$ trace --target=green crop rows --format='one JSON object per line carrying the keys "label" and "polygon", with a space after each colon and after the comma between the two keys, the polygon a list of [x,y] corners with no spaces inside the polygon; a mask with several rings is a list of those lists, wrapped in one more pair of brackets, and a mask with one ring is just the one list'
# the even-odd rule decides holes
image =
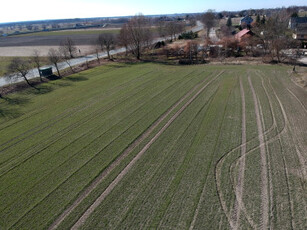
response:
{"label": "green crop rows", "polygon": [[[74,226],[83,229],[239,229],[266,228],[307,229],[307,173],[306,168],[307,126],[306,119],[307,111],[306,92],[291,82],[286,67],[266,66],[176,66],[153,64],[113,64],[82,72],[63,79],[39,85],[39,90],[32,89],[10,95],[0,100],[0,229],[47,229],[55,226],[59,229],[68,229]],[[243,117],[243,98],[245,102],[245,121]],[[243,132],[246,137],[246,143],[242,143]],[[78,226],[81,217],[86,219]]]}

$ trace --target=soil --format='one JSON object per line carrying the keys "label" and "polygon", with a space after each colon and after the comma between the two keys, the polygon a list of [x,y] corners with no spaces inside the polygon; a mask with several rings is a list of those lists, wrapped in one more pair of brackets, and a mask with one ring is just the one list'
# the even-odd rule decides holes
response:
{"label": "soil", "polygon": [[69,37],[73,40],[76,45],[91,45],[96,40],[98,35],[96,34],[73,34],[71,35],[60,35],[40,36],[36,36],[4,37],[0,37],[0,47],[10,47],[31,46],[56,46],[60,45],[63,41]]}
{"label": "soil", "polygon": [[[40,52],[40,56],[48,56],[49,48],[53,48],[57,50],[59,47],[58,43],[57,45],[44,46],[40,45],[30,46],[15,46],[1,47],[0,45],[0,56],[11,57],[19,56],[20,57],[26,57],[33,56],[34,54],[34,50],[38,50]],[[93,53],[93,46],[89,45],[76,45],[78,51],[80,49],[82,55]]]}

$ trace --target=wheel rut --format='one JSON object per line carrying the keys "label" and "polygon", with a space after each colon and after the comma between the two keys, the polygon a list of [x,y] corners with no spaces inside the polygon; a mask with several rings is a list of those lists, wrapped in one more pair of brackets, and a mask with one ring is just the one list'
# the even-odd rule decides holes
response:
{"label": "wheel rut", "polygon": [[[207,81],[207,79],[197,85],[184,96],[165,113],[153,124],[122,153],[114,162],[95,179],[92,183],[77,199],[71,206],[64,211],[48,229],[56,229],[62,222],[83,200],[103,181],[105,177],[109,175],[112,170],[121,163],[123,159],[137,147],[145,138],[149,136],[156,127],[165,120],[167,116],[171,114],[183,101],[193,94],[195,90]],[[128,172],[132,167],[155,141],[167,128],[195,99],[208,85],[219,77],[223,72],[222,71],[212,79],[189,99],[168,121],[158,132],[143,148],[130,162],[119,174],[100,196],[93,203],[79,219],[74,225],[71,229],[76,229],[80,227],[86,220],[95,209],[116,186]]]}
{"label": "wheel rut", "polygon": [[261,199],[262,197],[261,206],[261,228],[263,229],[267,229],[269,224],[269,195],[268,190],[269,192],[268,185],[269,183],[268,178],[267,167],[268,169],[267,160],[264,136],[263,135],[263,130],[260,112],[256,93],[251,80],[250,76],[247,78],[252,92],[254,104],[256,119],[257,126],[258,132],[258,136],[260,144],[261,172]]}

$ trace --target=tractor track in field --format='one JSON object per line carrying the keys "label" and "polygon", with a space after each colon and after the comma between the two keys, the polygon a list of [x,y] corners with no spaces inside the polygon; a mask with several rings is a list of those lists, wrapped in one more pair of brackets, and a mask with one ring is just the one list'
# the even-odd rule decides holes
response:
{"label": "tractor track in field", "polygon": [[[195,119],[196,117],[207,105],[209,106],[206,108],[210,108],[212,102],[218,91],[220,87],[220,85],[219,85],[213,94],[212,94],[208,100],[199,111],[198,114],[196,114]],[[170,198],[171,200],[167,206],[163,211],[163,214],[158,213],[161,217],[160,221],[159,222],[158,227],[154,226],[156,227],[154,228],[161,229],[163,221],[163,217],[165,217],[165,213],[167,213],[168,209],[170,204],[173,200],[175,193],[173,193]],[[190,151],[191,147],[193,144],[201,127],[201,123],[195,132],[195,136],[193,136],[193,137],[187,151],[188,152]],[[179,167],[178,168],[179,171],[182,171],[179,169],[183,166],[185,159],[186,158],[184,158],[181,163]],[[183,175],[182,173],[180,181],[182,180]],[[205,113],[207,116],[208,111],[206,111]],[[178,183],[176,188],[178,187],[180,183]],[[205,118],[205,115],[204,116]]]}
{"label": "tractor track in field", "polygon": [[[37,152],[35,152],[27,157],[21,162],[13,167],[12,167],[5,172],[3,174],[3,166],[0,171],[1,173],[0,177],[1,177],[6,173],[29,159],[33,156],[37,154],[46,149],[54,143],[56,142],[68,133],[72,131],[72,130],[81,126],[104,113],[107,112],[115,106],[116,105],[112,105],[111,107],[106,110],[105,111],[105,107],[101,109],[94,111],[93,113],[82,118],[78,121],[70,125],[64,129],[48,138],[48,143],[47,145],[43,144],[38,144],[43,146],[43,149],[41,149]],[[89,131],[85,133],[72,142],[71,142],[67,145],[65,145],[62,149],[58,150],[61,151],[67,147],[72,143],[86,135],[92,131],[90,129]],[[134,96],[136,94],[133,94],[133,95],[125,99],[124,101],[120,102],[120,104],[125,103],[123,102]],[[179,81],[177,81],[174,83],[166,89],[162,91],[166,90],[171,87]],[[50,141],[52,137],[57,137],[57,139]],[[28,149],[33,150],[33,146],[32,146]],[[92,119],[86,119],[90,117]],[[60,132],[66,131],[63,133]],[[188,80],[191,81],[192,79]],[[25,154],[27,153],[26,151]]]}
{"label": "tractor track in field", "polygon": [[[181,107],[155,135],[142,149],[128,164],[118,175],[112,182],[104,191],[94,202],[83,214],[73,226],[71,229],[75,229],[79,228],[96,208],[114,188],[129,171],[132,167],[138,160],[164,131],[168,128],[171,124],[198,96],[208,85],[219,77],[224,71],[222,71],[212,79],[199,90]],[[50,227],[49,229],[55,229],[74,208],[86,197],[87,197],[90,192],[94,190],[103,178],[111,172],[114,167],[115,167],[122,161],[124,152],[118,159],[118,161],[114,161],[98,178],[101,180],[95,180],[88,188],[78,199],[78,203],[75,202],[70,208],[65,211],[65,215],[62,214]],[[178,102],[173,106],[156,122],[154,127],[150,127],[150,133],[145,136],[141,135],[139,140],[139,138],[135,140],[136,144],[135,146],[139,144],[143,139],[150,134],[152,130],[166,118],[180,103]],[[183,98],[186,98],[192,94],[194,90],[192,90]],[[200,85],[206,81],[205,81],[194,87],[196,88]],[[126,156],[130,153],[127,151]],[[184,99],[179,100],[184,102]],[[134,145],[134,143],[131,144]]]}
{"label": "tractor track in field", "polygon": [[[35,110],[27,114],[27,116],[25,116],[10,124],[8,124],[5,126],[4,124],[4,127],[1,127],[0,130],[1,131],[12,126],[13,125],[15,125],[27,119],[32,116],[34,116],[38,114],[47,110],[48,108],[46,107],[48,106],[44,107],[40,109],[37,111]],[[0,124],[0,127],[3,123],[5,124],[5,122],[4,122]]]}
{"label": "tractor track in field", "polygon": [[[258,137],[255,137],[250,140],[234,148],[222,156],[217,163],[216,170],[215,175],[216,173],[216,180],[218,195],[220,200],[223,200],[223,193],[221,189],[220,188],[221,180],[220,182],[220,177],[218,171],[218,169],[222,167],[224,160],[233,153],[243,147],[255,140]],[[244,212],[246,220],[247,220],[250,225],[253,229],[257,229],[258,227],[257,226],[252,219],[248,214],[244,204],[243,202],[237,201],[239,205],[239,208]],[[229,171],[230,175],[233,167],[233,164],[236,163],[236,165],[246,156],[250,154],[259,148],[261,146],[257,146],[247,152],[243,155],[241,153],[241,156],[234,160],[230,167]],[[266,135],[272,131],[276,126],[276,120],[271,106],[270,108],[273,119],[273,123],[271,127],[267,130],[264,132],[262,136]],[[284,128],[277,134],[269,140],[266,142],[270,143],[277,140],[277,137],[286,131],[286,127],[284,125]],[[236,193],[236,188],[235,183],[231,176],[230,180],[233,188],[233,191]],[[221,203],[222,209],[223,207],[224,212],[228,212],[227,211],[226,205],[225,208]],[[236,198],[236,199],[241,196],[236,194]],[[269,100],[270,100],[269,96],[267,95]]]}
{"label": "tractor track in field", "polygon": [[[180,136],[177,140],[177,141],[181,139],[184,135],[189,126],[193,123],[196,118],[196,117],[206,106],[210,107],[211,104],[213,99],[216,95],[217,92],[219,88],[219,86],[217,86],[217,87],[213,93],[198,112],[194,117],[185,130]],[[150,180],[159,173],[161,173],[161,171],[165,166],[162,162],[157,168],[156,166],[155,172],[150,175]],[[118,226],[122,223],[125,218],[127,218],[127,214],[129,214],[129,211],[127,211],[127,212],[120,222]],[[168,161],[173,158],[176,157],[176,153],[174,150],[174,154],[169,157]],[[149,228],[153,226],[147,224],[145,224],[147,225],[143,228]],[[159,184],[160,181],[162,176],[160,176],[157,180],[159,181],[155,184]],[[149,192],[145,199],[144,200],[148,198],[149,195],[150,197],[150,193]],[[174,147],[169,151],[172,152]],[[133,207],[136,201],[132,204]],[[142,191],[143,193],[146,188],[145,188]]]}
{"label": "tractor track in field", "polygon": [[[241,155],[243,156],[239,163],[239,169],[236,188],[235,187],[236,199],[234,210],[235,215],[233,216],[234,222],[234,229],[238,229],[240,225],[240,219],[241,209],[243,201],[244,184],[245,166],[245,161],[246,145],[242,145],[241,148]],[[240,78],[240,89],[242,108],[242,128],[241,143],[246,143],[246,108],[244,88],[242,82],[242,78]]]}
{"label": "tractor track in field", "polygon": [[[235,184],[232,178],[233,177],[230,178],[233,186],[233,190],[235,191],[236,199],[241,199],[241,202],[237,201],[240,205],[239,206],[244,212],[246,218],[251,226],[255,229],[256,227],[247,212],[244,204],[242,199],[243,197],[243,193],[239,194],[235,188],[234,189],[234,184]],[[271,127],[264,132],[264,137],[277,127],[276,123],[276,119],[272,108],[273,108],[271,100],[263,83],[263,78],[262,81],[262,86],[266,94],[267,98],[269,102],[270,107],[270,111],[273,122]],[[237,159],[232,162],[230,166],[229,173],[231,175],[232,175],[234,163],[235,165],[240,164],[241,159],[242,160],[246,158],[243,156],[247,153],[244,153],[242,157],[239,160]],[[273,200],[272,186],[272,182],[270,180],[270,199]],[[258,98],[258,101],[259,105],[260,105],[262,122],[264,125],[263,115],[261,107],[261,103],[260,102]],[[272,202],[270,202],[270,210],[273,211]],[[269,168],[270,178],[271,180],[271,172]],[[269,163],[268,166],[270,166]]]}
{"label": "tractor track in field", "polygon": [[[48,109],[48,106],[42,108],[37,111],[36,110],[29,113],[21,119],[18,120],[12,123],[0,128],[0,131],[11,126],[23,121],[24,120],[30,117],[31,116],[36,115]],[[142,75],[140,75],[140,76],[133,80],[128,83],[131,83],[137,80],[142,77],[144,76]],[[114,87],[116,88],[125,86],[125,84],[121,84],[121,85]],[[5,121],[1,123],[0,122],[0,126],[1,126],[6,123]],[[115,70],[110,70],[102,73],[107,73]],[[83,106],[87,104],[89,102],[85,102],[84,101]],[[97,98],[101,97],[101,95],[100,94],[98,97],[94,97]],[[63,113],[66,111],[62,112]],[[112,90],[114,90],[113,88]],[[12,100],[14,100],[13,98]],[[91,100],[93,100],[92,98]],[[1,144],[0,146],[1,148]],[[106,94],[107,96],[107,93]],[[80,105],[79,106],[80,108]]]}
{"label": "tractor track in field", "polygon": [[305,106],[301,101],[293,92],[294,91],[291,91],[288,87],[287,90],[298,102],[306,113],[307,113],[307,110]]}
{"label": "tractor track in field", "polygon": [[[50,140],[50,138],[56,137],[57,139],[54,141],[52,142],[55,142],[60,139],[60,137],[68,133],[75,128],[77,128],[86,122],[93,119],[88,119],[89,117],[94,118],[91,116],[97,117],[103,113],[107,112],[116,106],[117,104],[111,103],[111,102],[107,104],[107,105],[100,109],[94,111],[90,114],[83,117],[79,120],[69,125],[63,129],[55,133],[47,140],[44,140],[48,142],[48,146],[52,144]],[[120,104],[124,103],[125,101],[134,96],[138,93],[137,90],[134,94],[126,98],[123,96],[122,95],[121,99],[125,99],[118,104]],[[13,161],[16,157],[12,157],[0,163],[0,166],[3,167],[2,165],[7,164],[7,162],[9,162]],[[32,146],[27,149],[26,149],[22,155],[26,154],[28,150],[33,150],[33,146]],[[47,145],[43,145],[40,143],[36,146],[42,145],[45,150],[46,146]],[[13,144],[11,147],[19,143],[20,142]],[[87,108],[87,107],[81,110],[81,111],[82,111]],[[111,107],[106,109],[105,107]],[[43,132],[46,128],[45,126],[44,130],[42,130]],[[83,123],[81,122],[84,120],[85,120]],[[21,157],[19,154],[18,157]],[[22,139],[25,140],[26,138]],[[138,86],[141,87],[141,86],[142,85]],[[80,110],[78,111],[79,112],[80,112]]]}
{"label": "tractor track in field", "polygon": [[[306,155],[302,155],[302,154],[299,149],[300,148],[305,149],[303,145],[302,147],[301,144],[299,140],[299,138],[295,131],[293,131],[287,115],[283,106],[272,85],[270,80],[269,79],[269,83],[273,91],[273,92],[277,99],[281,107],[282,112],[284,117],[285,117],[285,122],[287,126],[287,130],[289,133],[289,137],[292,141],[292,142],[295,146],[296,154],[300,163],[301,173],[302,178],[307,179],[307,164]],[[306,108],[296,95],[283,83],[284,87],[296,100],[300,105],[305,112],[306,112]],[[286,168],[286,159],[285,161],[285,165],[284,169],[286,170],[286,178],[288,178],[289,172],[288,168]],[[303,181],[302,184],[302,188],[306,187],[305,183]],[[307,205],[305,205],[305,209],[307,213]],[[281,139],[280,138],[280,143],[282,149],[281,141]],[[291,202],[289,198],[289,200],[289,205]],[[304,199],[304,203],[306,204],[306,202]],[[288,195],[289,195],[290,198],[290,192]],[[289,184],[288,182],[287,180],[287,184]],[[287,141],[290,142],[290,140]],[[293,209],[292,212],[293,214]]]}
{"label": "tractor track in field", "polygon": [[[71,175],[67,178],[69,178],[82,168],[85,165],[90,161],[102,151],[115,141],[119,136],[123,134],[122,132],[121,134],[120,134],[112,140],[109,144],[105,146],[97,152],[95,153],[93,157],[92,157],[88,160],[76,171]],[[67,179],[66,179],[53,189],[48,195],[44,197],[41,201],[47,198],[50,194],[64,183],[65,183]],[[134,125],[142,118],[141,118],[135,122],[124,131],[125,132]],[[72,157],[76,155],[81,151],[87,147],[86,145],[84,148],[83,148],[72,156]],[[60,165],[57,167],[60,167],[68,161],[70,160],[68,159]],[[172,85],[163,90],[163,91],[168,89],[172,87]],[[37,183],[31,188],[35,188],[36,187],[38,183]],[[163,101],[162,100],[159,104],[163,103]],[[50,173],[49,174],[44,177],[48,177]],[[187,81],[191,81],[193,79],[191,79]],[[96,139],[91,142],[93,142],[97,139],[96,137]],[[41,179],[40,181],[44,180],[45,179]],[[27,212],[31,211],[32,208]],[[176,84],[177,80],[175,83],[172,84]],[[104,133],[100,135],[100,136],[104,134]],[[202,71],[200,74],[203,73]],[[21,216],[19,219],[22,218]],[[157,93],[156,97],[158,95]],[[34,208],[36,206],[35,204]],[[206,77],[206,79],[205,82],[207,79]],[[178,81],[180,81],[179,79]],[[137,110],[136,108],[135,110]],[[144,116],[146,116],[145,114]]]}
{"label": "tractor track in field", "polygon": [[[86,161],[76,172],[79,170],[90,161],[95,157],[102,151],[104,150],[112,144],[120,135],[124,133],[128,130],[134,125],[140,121],[143,117],[142,117],[136,121],[132,124],[122,133],[117,136],[112,140],[105,146],[94,154],[93,157]],[[84,146],[83,147],[82,149],[72,155],[70,158],[63,162],[59,165],[56,167],[58,168],[62,166],[73,157],[77,155],[82,151],[87,148],[90,144],[94,142],[98,139],[103,135],[113,128],[113,126],[117,125],[119,123],[125,119],[121,119],[118,123],[115,124],[107,130],[90,142],[88,145]],[[38,186],[39,182],[44,180],[44,178],[43,178],[40,180],[35,184],[34,184],[32,188],[34,188]],[[64,183],[65,183],[66,180],[61,183],[55,188],[51,192],[51,193]],[[46,175],[45,176],[45,177],[49,178],[48,177],[52,171]],[[59,150],[60,151],[64,150],[67,146],[65,146],[65,147]],[[136,111],[139,108],[136,108],[132,113]],[[81,137],[85,135],[87,134],[83,134]],[[75,174],[75,172],[71,175],[71,176]],[[44,199],[49,196],[47,195]],[[144,116],[146,116],[145,114]]]}
{"label": "tractor track in field", "polygon": [[[272,163],[269,154],[268,155],[267,159],[268,161],[269,182],[269,188],[270,206],[270,215],[269,219],[270,221],[269,228],[271,229],[274,227],[272,226],[273,222],[271,220],[273,216],[274,209],[273,202],[274,197],[273,188],[273,184],[272,177],[273,179],[272,172]],[[277,129],[277,133],[279,133],[275,115],[273,109],[272,99],[270,97],[267,88],[266,88],[264,83],[264,79],[260,76],[261,78],[261,82],[263,90],[264,89],[267,99],[269,103],[270,111],[271,116],[273,120],[273,124],[276,129]],[[264,128],[265,130],[265,124],[263,114],[261,110],[261,115]],[[267,150],[269,153],[268,145],[269,144],[266,144]],[[268,137],[266,136],[265,137],[267,142]],[[261,106],[261,104],[259,101],[259,105]]]}
{"label": "tractor track in field", "polygon": [[[196,209],[195,209],[193,217],[189,227],[189,230],[193,230],[195,226],[196,220],[198,216],[200,208],[200,206],[204,199],[204,195],[206,186],[207,179],[209,174],[209,171],[211,167],[211,165],[213,161],[213,156],[212,156],[210,164],[210,168],[208,169],[208,173],[205,179],[201,193],[198,201]],[[222,120],[218,136],[215,144],[214,151],[215,153],[216,149],[216,146],[221,133],[221,130],[222,124],[224,121],[225,115],[229,100],[229,97],[231,93],[230,91],[228,98],[227,97],[227,102],[225,106]]]}
{"label": "tractor track in field", "polygon": [[[70,177],[76,173],[78,171],[85,165],[90,161],[98,154],[114,142],[119,136],[123,134],[123,132],[116,137],[108,144],[94,154],[94,156],[92,157],[81,166],[78,170],[73,173]],[[143,118],[143,117],[141,118],[135,122],[124,131],[125,132],[134,125],[140,120]],[[49,193],[51,193],[64,183],[67,179],[66,180],[62,182],[55,188]],[[72,157],[76,155],[81,151],[87,147],[88,146],[84,146],[81,150],[74,154]],[[60,167],[68,161],[69,161],[69,159],[67,160],[57,167],[57,168]],[[170,86],[165,89],[162,91],[167,90],[173,86]],[[35,188],[36,187],[38,183],[37,183],[31,188]],[[49,194],[43,198],[43,200],[49,196]],[[162,100],[159,104],[163,103],[163,101]],[[96,139],[91,142],[91,143],[94,142],[97,138]],[[47,177],[50,173],[47,175],[44,176]],[[41,179],[40,181],[44,180],[45,179]],[[100,136],[104,134],[104,133],[100,135]],[[176,83],[177,82],[173,83],[176,84]],[[156,97],[158,95],[157,93]],[[112,128],[111,126],[110,130]],[[179,79],[178,81],[180,81]],[[135,110],[137,110],[136,108]],[[148,113],[150,113],[149,111]],[[145,114],[144,116],[146,116]]]}
{"label": "tractor track in field", "polygon": [[[293,205],[291,201],[290,187],[289,182],[289,176],[288,169],[285,158],[281,139],[281,135],[278,135],[278,138],[279,144],[281,148],[281,156],[282,154],[284,172],[286,180],[287,188],[287,194],[289,207],[289,211],[291,219],[291,228],[292,230],[294,229],[294,225],[293,220],[294,219],[293,214]],[[292,138],[290,124],[285,110],[280,99],[277,95],[277,94],[272,85],[270,80],[269,78],[269,83],[274,94],[277,100],[280,105],[281,110],[285,121],[285,129],[286,133],[290,132],[290,135]]]}
{"label": "tractor track in field", "polygon": [[263,134],[263,130],[260,112],[256,94],[251,80],[250,76],[248,76],[248,79],[250,87],[252,92],[255,110],[259,142],[260,149],[261,169],[261,200],[262,198],[261,206],[262,210],[261,211],[261,226],[259,226],[263,229],[267,229],[269,224],[269,193],[268,195],[269,188],[269,184],[267,172],[267,158],[266,160],[267,155],[265,146],[265,142]]}
{"label": "tractor track in field", "polygon": [[[28,136],[33,136],[34,134],[38,134],[51,127],[58,122],[66,118],[73,116],[74,113],[82,111],[96,104],[97,103],[105,97],[103,96],[107,96],[109,97],[110,95],[106,93],[106,94],[102,96],[100,95],[94,98],[92,98],[88,101],[92,101],[90,103],[87,101],[75,107],[71,108],[52,118],[51,118],[44,122],[30,129],[3,143],[0,146],[1,147],[11,143],[12,142],[17,139],[19,139],[12,144],[8,146],[7,146],[0,150],[0,153],[11,147],[12,147],[21,142],[27,139]],[[147,75],[148,74],[152,73],[154,71],[151,71],[144,74],[143,74],[139,77],[137,77],[137,79]],[[125,87],[125,84],[122,84],[115,88],[120,89]],[[42,128],[40,127],[43,125],[47,125]],[[101,98],[100,100],[96,99]],[[135,78],[133,81],[136,80]],[[146,81],[144,84],[147,83]]]}

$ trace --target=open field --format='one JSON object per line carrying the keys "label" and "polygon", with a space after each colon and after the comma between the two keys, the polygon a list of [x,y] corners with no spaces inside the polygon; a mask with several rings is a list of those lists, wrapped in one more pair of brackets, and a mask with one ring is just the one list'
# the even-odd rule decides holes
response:
{"label": "open field", "polygon": [[[34,50],[38,50],[39,51],[39,55],[44,58],[44,57],[48,56],[48,51],[49,53],[50,48],[56,49],[56,51],[59,47],[59,45],[56,45],[52,46],[26,46],[6,47],[0,47],[0,57],[4,57],[2,58],[8,57],[8,58],[17,56],[20,57],[26,57],[33,56],[34,52]],[[94,49],[92,45],[77,45],[77,50],[81,49],[81,55],[90,54],[94,52]]]}
{"label": "open field", "polygon": [[98,35],[98,34],[79,34],[77,35],[60,35],[40,36],[41,35],[33,36],[29,36],[21,37],[23,36],[15,37],[4,37],[0,38],[0,47],[6,47],[31,46],[56,46],[60,45],[62,41],[63,41],[69,37],[74,41],[76,45],[87,45],[92,44],[95,39],[97,39]]}
{"label": "open field", "polygon": [[14,94],[0,100],[0,229],[245,229],[307,229],[307,224],[307,100],[307,92],[293,83],[288,75],[288,67],[262,65],[212,66],[208,65],[186,66],[176,66],[156,64],[113,64],[85,71],[60,80],[41,85],[39,91],[34,89]]}
{"label": "open field", "polygon": [[43,36],[64,36],[83,35],[98,35],[102,33],[108,33],[117,34],[121,31],[120,30],[119,28],[112,28],[108,29],[80,29],[68,30],[50,31],[46,31],[31,33],[18,35],[10,36],[11,37],[24,37]]}

